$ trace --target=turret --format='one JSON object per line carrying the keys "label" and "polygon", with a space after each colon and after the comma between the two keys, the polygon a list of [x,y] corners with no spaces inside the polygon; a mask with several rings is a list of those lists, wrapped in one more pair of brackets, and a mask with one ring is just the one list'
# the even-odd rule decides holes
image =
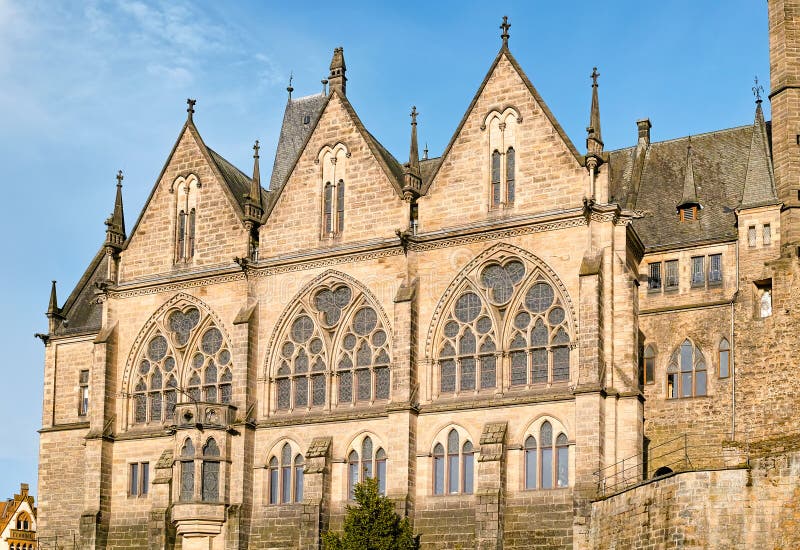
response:
{"label": "turret", "polygon": [[587,132],[586,144],[587,152],[585,157],[586,161],[586,166],[589,171],[590,179],[588,194],[589,198],[595,199],[597,194],[596,183],[597,170],[604,161],[603,154],[603,144],[601,133],[600,116],[597,79],[600,75],[595,66],[590,77],[592,80],[592,98],[590,112],[590,119],[588,127],[586,128]]}
{"label": "turret", "polygon": [[245,197],[244,211],[245,217],[245,226],[249,235],[248,257],[252,260],[257,260],[259,241],[258,229],[261,224],[261,220],[264,212],[260,181],[259,155],[260,145],[257,139],[253,147],[254,153],[253,157],[254,161],[253,173],[248,194]]}
{"label": "turret", "polygon": [[117,173],[116,195],[114,209],[112,213],[105,222],[106,228],[106,237],[104,245],[106,254],[109,258],[108,267],[106,278],[113,283],[117,282],[119,258],[119,254],[123,249],[126,236],[122,198],[122,186],[123,174],[121,170]]}
{"label": "turret", "polygon": [[48,321],[48,330],[49,334],[53,334],[58,327],[60,323],[64,318],[59,307],[58,307],[56,286],[56,282],[54,279],[52,282],[48,308],[46,314]]}

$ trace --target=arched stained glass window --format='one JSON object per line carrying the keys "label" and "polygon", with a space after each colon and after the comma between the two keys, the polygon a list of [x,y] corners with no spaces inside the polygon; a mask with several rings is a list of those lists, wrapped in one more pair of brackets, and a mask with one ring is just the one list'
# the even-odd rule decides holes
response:
{"label": "arched stained glass window", "polygon": [[220,451],[214,438],[209,438],[203,448],[202,473],[202,500],[205,502],[217,502],[219,499],[219,486],[220,464],[219,458]]}
{"label": "arched stained glass window", "polygon": [[[214,324],[202,319],[201,311],[195,305],[167,310],[162,317],[155,320],[156,329],[146,341],[132,374],[133,386],[133,423],[138,424],[170,423],[175,421],[175,409],[178,402],[186,400],[232,403],[232,373],[231,354],[221,332]],[[179,396],[178,389],[181,385],[178,379],[178,372],[184,372],[184,386],[188,395]],[[192,349],[185,349],[190,342],[194,343]]]}
{"label": "arched stained glass window", "polygon": [[705,359],[701,351],[687,339],[672,353],[667,369],[667,394],[669,398],[682,398],[698,396],[703,396],[707,394],[707,368]]}
{"label": "arched stained glass window", "polygon": [[194,446],[191,439],[187,439],[181,449],[180,458],[180,501],[190,501],[194,499],[194,486],[195,464],[194,465],[195,451]]}
{"label": "arched stained glass window", "polygon": [[302,411],[325,407],[369,404],[390,398],[390,345],[389,334],[377,310],[365,294],[347,285],[336,282],[316,288],[298,299],[301,305],[283,330],[284,335],[276,351],[275,363],[275,411]]}
{"label": "arched stained glass window", "polygon": [[268,477],[268,498],[269,504],[285,504],[302,502],[303,498],[304,478],[304,458],[302,454],[295,452],[287,441],[281,446],[279,456],[273,455],[267,463]]}
{"label": "arched stained glass window", "polygon": [[535,384],[548,384],[568,381],[570,376],[570,340],[564,306],[557,297],[550,283],[540,279],[529,287],[513,319],[510,340],[511,386],[525,386]]}

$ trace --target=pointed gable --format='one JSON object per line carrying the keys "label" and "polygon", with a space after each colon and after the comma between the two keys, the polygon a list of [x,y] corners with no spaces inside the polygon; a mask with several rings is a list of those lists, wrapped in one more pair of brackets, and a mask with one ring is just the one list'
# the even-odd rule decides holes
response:
{"label": "pointed gable", "polygon": [[513,139],[515,162],[513,207],[502,209],[509,215],[544,212],[580,206],[586,174],[582,166],[582,158],[508,49],[502,47],[446,149],[438,167],[427,183],[427,196],[420,201],[420,229],[425,232],[485,220],[491,209],[491,156],[488,121],[493,113],[516,113]]}
{"label": "pointed gable", "polygon": [[[249,192],[250,179],[218,154],[206,146],[193,123],[190,119],[185,125],[129,237],[121,257],[120,276],[123,281],[187,268],[229,264],[234,256],[243,254],[247,236],[242,223],[244,196]],[[178,217],[176,182],[193,176],[197,179],[196,212],[194,250],[190,261],[176,262],[176,248]]]}
{"label": "pointed gable", "polygon": [[746,176],[740,208],[749,208],[774,204],[778,204],[778,200],[774,182],[772,164],[769,152],[769,144],[765,122],[760,99],[757,105],[748,160]]}
{"label": "pointed gable", "polygon": [[[396,228],[405,228],[408,224],[408,206],[401,200],[402,168],[397,161],[366,129],[348,100],[336,90],[330,95],[294,164],[287,172],[286,179],[273,194],[261,229],[260,248],[263,257],[363,241],[394,237]],[[343,169],[340,162],[336,179],[344,172],[344,227],[332,235],[326,232],[324,225],[324,187],[321,154],[340,145],[346,150]]]}

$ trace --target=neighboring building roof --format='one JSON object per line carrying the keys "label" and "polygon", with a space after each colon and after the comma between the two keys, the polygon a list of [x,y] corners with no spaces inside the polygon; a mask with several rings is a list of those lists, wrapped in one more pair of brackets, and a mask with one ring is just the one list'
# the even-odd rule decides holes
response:
{"label": "neighboring building roof", "polygon": [[286,106],[282,125],[278,141],[269,188],[273,190],[281,186],[299,156],[311,130],[315,127],[318,120],[327,101],[327,96],[323,94],[318,94],[299,98],[288,100]]}
{"label": "neighboring building roof", "polygon": [[[638,188],[632,183],[637,146],[610,152],[611,200],[644,212],[644,217],[632,222],[646,249],[667,247],[703,242],[732,240],[737,238],[735,209],[741,204],[750,156],[766,155],[765,150],[757,151],[751,150],[754,125],[734,128],[661,142],[652,143],[646,148],[638,148],[644,156]],[[696,199],[701,208],[697,220],[681,222],[675,209],[684,199],[688,165],[692,168],[692,183],[696,190]],[[691,141],[691,163],[687,162],[687,151]],[[628,196],[635,195],[635,203],[629,203]]]}
{"label": "neighboring building roof", "polygon": [[26,484],[21,484],[20,494],[15,494],[13,498],[8,499],[4,502],[0,504],[0,533],[2,533],[15,516],[22,504],[27,502],[34,520],[36,519],[37,514],[37,510],[34,504],[34,497],[29,494],[29,486]]}
{"label": "neighboring building roof", "polygon": [[[232,194],[242,208],[244,210],[245,197],[249,192],[252,179],[215,151],[206,145],[208,151]],[[268,192],[262,188],[262,201],[266,202],[268,196]]]}

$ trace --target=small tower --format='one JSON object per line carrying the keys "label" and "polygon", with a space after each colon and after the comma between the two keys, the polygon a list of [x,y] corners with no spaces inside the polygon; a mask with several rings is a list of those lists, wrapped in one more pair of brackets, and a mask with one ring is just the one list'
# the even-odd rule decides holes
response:
{"label": "small tower", "polygon": [[116,195],[113,213],[109,217],[105,222],[106,228],[106,237],[104,245],[105,251],[109,258],[109,263],[107,277],[108,280],[115,282],[117,281],[119,254],[123,249],[126,238],[122,194],[122,182],[124,178],[121,169],[117,174]]}
{"label": "small tower", "polygon": [[245,217],[245,226],[249,235],[249,257],[252,261],[257,259],[259,237],[258,232],[263,214],[263,205],[260,181],[259,155],[260,145],[257,139],[253,147],[254,152],[253,156],[254,160],[253,174],[248,194],[245,197],[244,211]]}
{"label": "small tower", "polygon": [[413,106],[410,114],[411,118],[411,134],[409,158],[408,163],[404,165],[404,173],[403,194],[405,201],[410,201],[414,200],[418,197],[421,187],[421,178],[417,136],[417,120],[418,113],[415,106]]}
{"label": "small tower", "polygon": [[58,327],[60,323],[64,318],[58,305],[57,299],[56,282],[54,279],[52,282],[48,308],[46,314],[48,321],[48,330],[49,334],[53,334]]}
{"label": "small tower", "polygon": [[335,90],[343,96],[346,96],[346,66],[343,54],[343,47],[339,47],[334,49],[332,60],[330,66],[330,75],[328,80],[331,93]]}

